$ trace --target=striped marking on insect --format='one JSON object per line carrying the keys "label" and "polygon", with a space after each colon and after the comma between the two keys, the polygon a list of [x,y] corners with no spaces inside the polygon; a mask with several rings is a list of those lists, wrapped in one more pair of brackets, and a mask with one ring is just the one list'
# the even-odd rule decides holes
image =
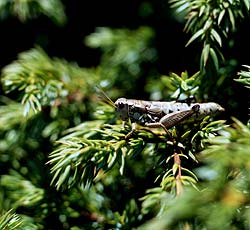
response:
{"label": "striped marking on insect", "polygon": [[201,120],[208,115],[214,115],[220,112],[224,111],[224,108],[218,104],[213,102],[201,103],[187,103],[172,101],[168,102],[160,101],[150,101],[120,98],[115,101],[115,104],[103,91],[102,93],[103,95],[102,100],[106,103],[113,106],[123,123],[130,120],[132,124],[132,130],[126,136],[128,139],[136,129],[136,125],[137,123],[143,126],[151,128],[163,128],[168,134],[168,129],[181,123]]}
{"label": "striped marking on insect", "polygon": [[218,104],[213,102],[203,103],[190,103],[190,104],[172,101],[171,102],[149,101],[137,100],[131,99],[119,98],[114,104],[116,111],[121,119],[121,120],[126,121],[130,119],[132,124],[132,129],[130,135],[128,133],[129,137],[136,128],[136,123],[148,127],[157,128],[162,127],[166,132],[170,128],[181,123],[189,121],[195,121],[203,119],[206,115],[212,115],[225,110]]}

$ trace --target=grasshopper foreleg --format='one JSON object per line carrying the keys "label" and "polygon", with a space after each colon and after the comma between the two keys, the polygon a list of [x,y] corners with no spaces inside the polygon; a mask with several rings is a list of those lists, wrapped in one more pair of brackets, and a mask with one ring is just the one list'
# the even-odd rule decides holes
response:
{"label": "grasshopper foreleg", "polygon": [[132,128],[130,132],[125,136],[125,139],[128,140],[136,129],[136,123],[132,123]]}
{"label": "grasshopper foreleg", "polygon": [[178,124],[184,120],[191,116],[195,113],[198,113],[199,111],[200,106],[197,104],[190,109],[188,110],[174,112],[166,115],[162,117],[159,121],[160,122],[152,123],[145,123],[145,126],[155,128],[162,128],[169,134],[168,129]]}

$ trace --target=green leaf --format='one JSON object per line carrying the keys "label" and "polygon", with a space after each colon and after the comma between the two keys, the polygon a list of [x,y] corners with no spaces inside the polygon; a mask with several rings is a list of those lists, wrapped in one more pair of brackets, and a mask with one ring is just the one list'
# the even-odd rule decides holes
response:
{"label": "green leaf", "polygon": [[211,30],[211,34],[212,38],[214,38],[220,46],[221,48],[222,44],[222,41],[220,36],[217,32],[216,30],[212,29]]}
{"label": "green leaf", "polygon": [[115,162],[117,158],[117,152],[113,152],[111,153],[110,153],[108,161],[107,160],[108,166],[107,165],[108,169],[112,168],[115,163]]}
{"label": "green leaf", "polygon": [[203,35],[205,31],[203,30],[205,29],[201,29],[199,30],[192,36],[188,42],[187,41],[186,48],[189,44],[190,46],[190,42],[191,43],[199,37]]}
{"label": "green leaf", "polygon": [[181,180],[184,185],[189,183],[192,184],[196,184],[197,182],[193,177],[189,176],[184,176],[184,174],[181,178]]}
{"label": "green leaf", "polygon": [[[226,10],[224,9],[221,11],[220,12],[218,18],[218,25],[220,25],[223,18],[225,14]],[[248,1],[249,0],[247,0],[247,1]]]}
{"label": "green leaf", "polygon": [[188,151],[188,156],[196,162],[198,163],[198,161],[195,156],[191,151]]}
{"label": "green leaf", "polygon": [[174,164],[172,168],[173,174],[174,175],[175,175],[179,168],[179,165],[175,163]]}
{"label": "green leaf", "polygon": [[213,23],[213,20],[209,19],[205,22],[205,23],[203,27],[203,30],[206,31],[210,29]]}
{"label": "green leaf", "polygon": [[202,5],[199,10],[199,17],[201,17],[207,8],[206,9],[206,5]]}
{"label": "green leaf", "polygon": [[185,168],[182,168],[182,171],[184,171],[190,174],[195,181],[198,181],[198,179],[196,175],[190,170]]}
{"label": "green leaf", "polygon": [[198,16],[197,18],[198,13],[197,12],[193,12],[192,16],[188,18],[188,19],[184,28],[184,31],[188,32],[193,28],[197,25],[196,24],[199,20]]}
{"label": "green leaf", "polygon": [[232,29],[235,30],[235,20],[234,15],[231,9],[232,8],[227,8],[229,16],[230,21],[232,26]]}
{"label": "green leaf", "polygon": [[31,19],[38,17],[38,15],[44,15],[46,16],[56,24],[60,26],[64,25],[66,22],[67,18],[64,11],[64,7],[61,1],[60,0],[42,1],[37,0],[27,1],[15,1],[1,0],[0,7],[0,14],[1,18],[5,18],[10,15],[12,15],[16,17],[22,22],[26,22]]}
{"label": "green leaf", "polygon": [[187,91],[189,87],[188,86],[186,82],[184,81],[182,81],[181,84],[181,88],[185,91]]}
{"label": "green leaf", "polygon": [[20,216],[14,213],[12,209],[0,215],[0,229],[6,230],[23,229],[21,225],[22,225],[22,221],[23,222]]}
{"label": "green leaf", "polygon": [[210,44],[206,44],[203,49],[202,52],[201,57],[203,65],[202,63],[203,68],[205,66],[206,66],[209,55],[210,49]]}
{"label": "green leaf", "polygon": [[162,188],[163,186],[163,189],[166,185],[170,184],[170,186],[174,183],[175,179],[175,177],[173,176],[169,176],[165,178],[164,178],[161,183],[162,184],[160,184]]}
{"label": "green leaf", "polygon": [[249,9],[250,11],[250,1],[248,0],[243,0],[245,5],[248,11]]}
{"label": "green leaf", "polygon": [[123,154],[121,156],[121,165],[119,171],[122,176],[124,172],[125,161],[125,158]]}
{"label": "green leaf", "polygon": [[219,68],[219,63],[216,53],[213,48],[210,47],[210,51],[209,49],[211,57],[213,61],[215,67],[218,72]]}
{"label": "green leaf", "polygon": [[69,165],[67,165],[64,171],[60,176],[59,179],[56,184],[57,189],[59,189],[64,182],[69,176],[70,170],[71,170],[71,166]]}
{"label": "green leaf", "polygon": [[186,0],[177,0],[179,1],[174,0],[170,0],[169,3],[170,3],[172,8],[177,8],[178,8],[177,10],[179,11],[177,12],[180,12],[180,10],[178,10],[180,8],[184,8],[182,7],[184,6],[188,7],[189,5]]}

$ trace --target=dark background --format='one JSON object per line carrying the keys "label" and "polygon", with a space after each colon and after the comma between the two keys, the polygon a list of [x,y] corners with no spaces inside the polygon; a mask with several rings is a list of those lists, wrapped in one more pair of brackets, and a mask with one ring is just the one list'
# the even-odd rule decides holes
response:
{"label": "dark background", "polygon": [[156,34],[155,43],[159,54],[158,69],[163,73],[170,71],[183,71],[190,68],[197,72],[198,66],[194,66],[193,57],[196,56],[193,52],[189,53],[193,47],[185,48],[185,44],[188,40],[189,36],[183,32],[184,24],[178,23],[172,18],[167,1],[152,1],[150,4],[153,11],[143,16],[145,9],[143,1],[90,1],[72,0],[70,1],[64,1],[65,9],[68,20],[65,26],[60,27],[56,25],[49,19],[44,16],[40,16],[39,18],[30,20],[25,23],[20,22],[16,17],[8,18],[0,22],[0,29],[2,32],[0,38],[0,54],[1,52],[0,63],[1,67],[8,64],[15,59],[18,53],[30,49],[36,44],[41,45],[50,56],[55,56],[64,58],[69,61],[76,61],[80,66],[89,67],[97,65],[101,54],[98,50],[91,49],[85,46],[83,41],[84,37],[94,32],[96,27],[126,28],[135,29],[142,25],[149,26],[153,28]]}

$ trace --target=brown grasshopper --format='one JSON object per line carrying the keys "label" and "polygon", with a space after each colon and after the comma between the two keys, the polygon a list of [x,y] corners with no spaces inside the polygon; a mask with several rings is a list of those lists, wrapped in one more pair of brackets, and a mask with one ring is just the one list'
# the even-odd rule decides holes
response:
{"label": "brown grasshopper", "polygon": [[131,121],[132,125],[132,129],[129,134],[127,134],[126,138],[130,137],[136,128],[137,123],[141,125],[146,127],[157,128],[162,127],[168,134],[168,129],[181,123],[189,121],[194,121],[203,119],[206,116],[215,114],[224,110],[225,109],[218,104],[213,102],[203,103],[188,103],[172,101],[168,102],[160,101],[150,101],[120,98],[115,101],[115,104],[104,92],[105,102],[113,106],[121,119],[124,123],[129,120]]}
{"label": "brown grasshopper", "polygon": [[120,98],[114,103],[116,111],[122,120],[125,121],[130,120],[132,124],[132,131],[126,136],[130,136],[136,128],[136,123],[146,127],[151,127],[155,128],[162,127],[167,133],[169,128],[184,122],[189,121],[202,120],[206,115],[211,115],[224,110],[219,104],[213,102],[203,103],[190,103],[190,104],[179,102],[173,101],[169,102],[153,101],[147,101],[130,99]]}

